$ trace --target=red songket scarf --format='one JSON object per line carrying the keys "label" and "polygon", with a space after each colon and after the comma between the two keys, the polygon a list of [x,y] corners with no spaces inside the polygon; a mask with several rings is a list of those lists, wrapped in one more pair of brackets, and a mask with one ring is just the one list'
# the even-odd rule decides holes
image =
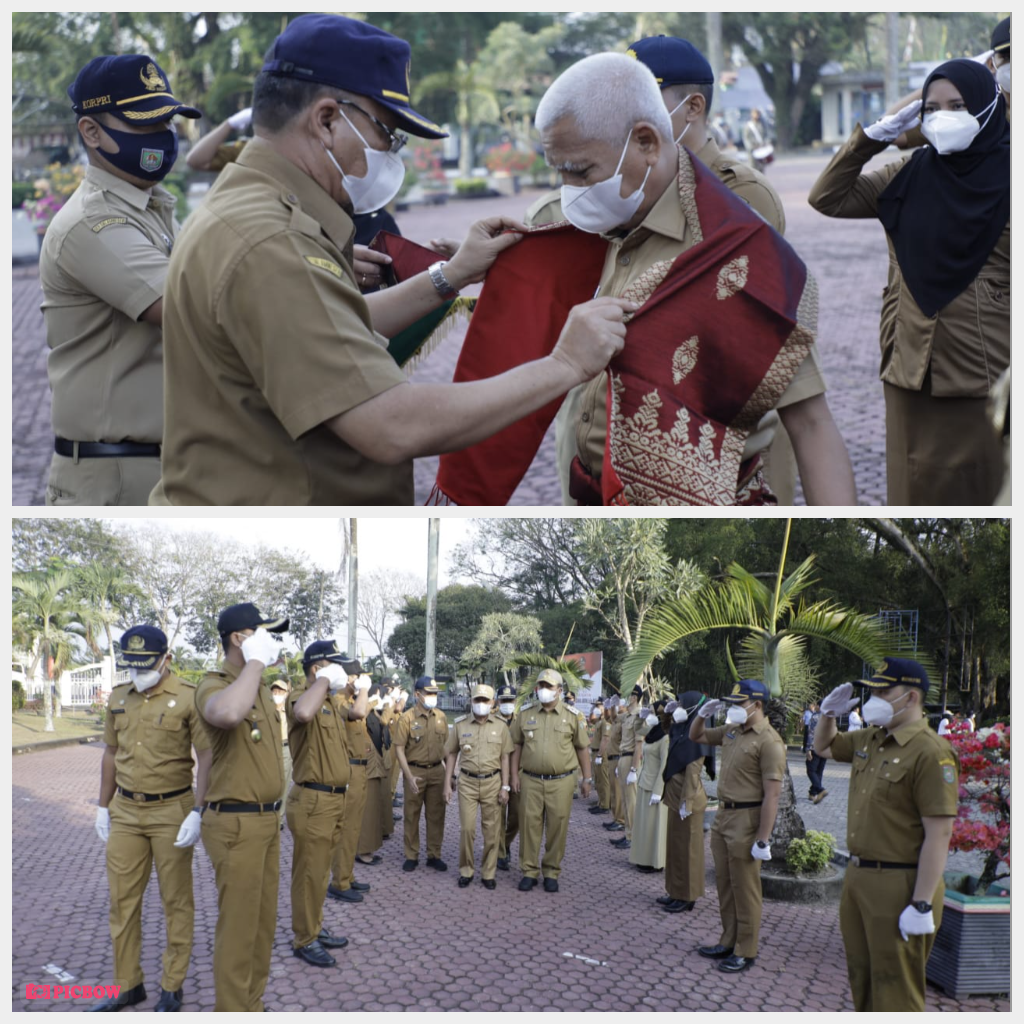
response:
{"label": "red songket scarf", "polygon": [[[769,492],[746,486],[759,468],[756,460],[741,461],[746,438],[766,412],[774,408],[810,350],[816,326],[817,288],[799,257],[774,230],[681,147],[678,183],[680,203],[696,243],[674,260],[654,264],[622,295],[642,305],[629,321],[625,348],[609,365],[608,436],[599,487],[604,505],[775,503]],[[489,273],[470,326],[455,373],[455,382],[486,378],[552,352],[571,306],[592,298],[603,268],[607,242],[565,224],[534,232],[500,256]],[[430,504],[505,505],[530,465],[561,400],[557,400],[477,445],[443,457]]]}

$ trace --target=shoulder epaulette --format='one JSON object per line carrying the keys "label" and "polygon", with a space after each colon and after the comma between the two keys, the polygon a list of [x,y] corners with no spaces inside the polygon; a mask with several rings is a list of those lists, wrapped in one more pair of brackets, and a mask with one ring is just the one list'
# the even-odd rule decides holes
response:
{"label": "shoulder epaulette", "polygon": [[454,724],[458,724],[466,720],[470,715],[465,715],[458,717],[454,720]]}
{"label": "shoulder epaulette", "polygon": [[537,706],[535,702],[529,702],[521,706],[520,712],[532,709]]}

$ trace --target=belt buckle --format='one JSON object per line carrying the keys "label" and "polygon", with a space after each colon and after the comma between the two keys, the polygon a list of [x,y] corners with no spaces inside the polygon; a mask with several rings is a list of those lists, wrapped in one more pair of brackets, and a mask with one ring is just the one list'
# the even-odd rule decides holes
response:
{"label": "belt buckle", "polygon": [[132,793],[132,801],[139,803],[145,803],[145,795],[140,793]]}
{"label": "belt buckle", "polygon": [[860,866],[861,862],[859,856],[855,855],[851,855],[849,859],[851,863],[855,866]]}

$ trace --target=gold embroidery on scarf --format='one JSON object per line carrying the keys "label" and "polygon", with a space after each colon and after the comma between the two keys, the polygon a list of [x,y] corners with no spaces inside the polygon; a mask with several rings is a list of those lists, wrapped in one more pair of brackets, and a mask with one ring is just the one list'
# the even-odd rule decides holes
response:
{"label": "gold embroidery on scarf", "polygon": [[686,341],[674,353],[672,362],[673,380],[674,384],[678,385],[690,374],[697,364],[699,341],[698,337],[694,335]]}
{"label": "gold embroidery on scarf", "polygon": [[717,299],[721,301],[731,297],[743,289],[747,282],[749,266],[749,258],[745,255],[733,260],[723,266],[719,272],[717,287]]}

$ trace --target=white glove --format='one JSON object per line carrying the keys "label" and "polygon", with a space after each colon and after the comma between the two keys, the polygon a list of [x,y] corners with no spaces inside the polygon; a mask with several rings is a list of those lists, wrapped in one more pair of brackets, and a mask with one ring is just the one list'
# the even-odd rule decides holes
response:
{"label": "white glove", "polygon": [[181,825],[173,845],[178,848],[185,848],[193,846],[199,840],[201,829],[201,814],[194,809],[188,815]]}
{"label": "white glove", "polygon": [[317,678],[326,678],[329,683],[329,692],[333,694],[342,688],[347,685],[348,676],[344,669],[339,665],[334,663],[329,663],[317,670]]}
{"label": "white glove", "polygon": [[762,848],[758,846],[756,840],[751,849],[751,854],[754,859],[765,861],[771,861],[771,848],[769,844]]}
{"label": "white glove", "polygon": [[995,52],[992,48],[980,54],[969,58],[973,61],[982,64],[987,64],[990,59],[993,58]]}
{"label": "white glove", "polygon": [[105,844],[109,839],[110,817],[108,808],[101,807],[97,807],[95,826],[96,833]]}
{"label": "white glove", "polygon": [[685,820],[692,813],[687,808],[686,802],[682,801],[680,805],[679,812],[679,816],[681,820]]}
{"label": "white glove", "polygon": [[237,112],[227,119],[228,123],[233,130],[238,131],[243,131],[250,126],[252,119],[252,108],[250,107]]}
{"label": "white glove", "polygon": [[355,681],[355,688],[357,691],[368,690],[372,684],[372,680],[369,674],[364,673],[358,676]]}
{"label": "white glove", "polygon": [[705,720],[711,718],[722,706],[722,701],[716,699],[705,702],[698,711],[698,715]]}
{"label": "white glove", "polygon": [[637,778],[637,774],[635,769],[631,768],[627,774],[625,783],[627,786],[636,784]]}
{"label": "white glove", "polygon": [[662,798],[660,795],[652,793],[649,803],[650,806],[655,806],[661,803]]}
{"label": "white glove", "polygon": [[820,707],[821,713],[833,718],[847,713],[857,706],[860,700],[852,697],[854,688],[853,684],[848,682],[834,688],[827,697],[822,700]]}
{"label": "white glove", "polygon": [[917,124],[921,107],[921,100],[917,100],[904,107],[894,114],[884,116],[873,124],[864,129],[864,134],[875,141],[882,142],[892,142],[902,133]]}
{"label": "white glove", "polygon": [[923,935],[935,933],[935,926],[932,912],[921,913],[909,904],[901,913],[898,924],[900,932],[904,941],[908,941],[910,935]]}
{"label": "white glove", "polygon": [[674,711],[679,705],[677,701],[673,700],[667,703],[664,710],[667,715],[671,716]]}
{"label": "white glove", "polygon": [[265,629],[261,627],[250,637],[243,641],[241,650],[246,661],[258,660],[268,667],[276,662],[280,654],[281,644],[279,640],[274,637]]}
{"label": "white glove", "polygon": [[594,761],[594,765],[599,765],[603,763],[603,758],[600,756],[595,756]]}

